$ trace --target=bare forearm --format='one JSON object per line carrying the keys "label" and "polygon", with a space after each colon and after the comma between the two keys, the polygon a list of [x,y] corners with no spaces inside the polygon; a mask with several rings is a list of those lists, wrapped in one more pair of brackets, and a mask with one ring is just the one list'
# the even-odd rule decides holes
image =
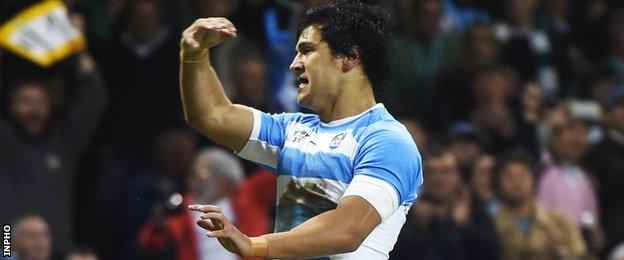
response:
{"label": "bare forearm", "polygon": [[252,113],[250,109],[243,106],[232,104],[226,95],[215,71],[210,64],[208,53],[199,53],[192,55],[185,55],[182,51],[181,55],[180,78],[180,88],[185,118],[188,123],[195,129],[211,140],[235,151],[240,151],[245,144],[251,132],[253,120]]}
{"label": "bare forearm", "polygon": [[359,198],[347,198],[358,204],[352,203],[321,214],[303,223],[290,231],[260,236],[266,239],[268,246],[267,256],[270,258],[299,258],[316,257],[320,256],[351,252],[356,250],[370,233],[381,221],[377,212],[366,202]]}
{"label": "bare forearm", "polygon": [[218,109],[222,109],[232,104],[226,95],[216,73],[209,60],[209,50],[204,50],[197,53],[186,54],[181,50],[180,57],[180,90],[182,98],[185,119],[191,124],[202,121],[202,118],[209,118],[214,116]]}

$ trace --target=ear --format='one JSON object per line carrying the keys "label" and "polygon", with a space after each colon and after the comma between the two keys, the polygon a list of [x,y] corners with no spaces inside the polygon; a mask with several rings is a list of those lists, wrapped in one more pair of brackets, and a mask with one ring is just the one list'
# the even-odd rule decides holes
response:
{"label": "ear", "polygon": [[359,47],[357,46],[353,46],[350,50],[348,55],[344,57],[342,64],[342,68],[343,72],[347,72],[359,65],[361,61],[361,51]]}

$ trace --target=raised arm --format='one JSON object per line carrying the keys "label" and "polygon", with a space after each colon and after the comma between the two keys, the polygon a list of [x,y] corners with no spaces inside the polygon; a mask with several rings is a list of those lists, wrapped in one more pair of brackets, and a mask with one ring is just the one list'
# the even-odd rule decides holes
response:
{"label": "raised arm", "polygon": [[220,81],[209,59],[210,49],[228,39],[236,37],[236,29],[232,23],[224,18],[205,18],[196,20],[192,25],[183,32],[180,44],[180,87],[185,119],[189,125],[213,141],[235,151],[240,151],[247,141],[252,129],[253,121],[252,111],[247,107],[233,104],[226,96]]}

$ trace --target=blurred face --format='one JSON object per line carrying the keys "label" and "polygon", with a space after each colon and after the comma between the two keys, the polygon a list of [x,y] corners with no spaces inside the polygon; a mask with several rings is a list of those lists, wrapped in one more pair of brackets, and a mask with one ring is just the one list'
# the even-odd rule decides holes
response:
{"label": "blurred face", "polygon": [[454,193],[461,183],[461,177],[455,159],[451,153],[445,153],[443,156],[426,159],[425,180],[425,186],[426,192],[433,200],[442,202],[450,200],[453,196]]}
{"label": "blurred face", "polygon": [[607,119],[608,123],[611,128],[612,129],[619,132],[619,133],[624,134],[624,104],[623,104],[616,106],[608,112]]}
{"label": "blurred face", "polygon": [[19,224],[15,229],[15,249],[21,259],[44,260],[50,259],[52,242],[47,224],[39,218],[28,218]]}
{"label": "blurred face", "polygon": [[473,28],[469,31],[466,48],[468,60],[473,64],[482,65],[490,64],[496,61],[498,54],[497,44],[493,34],[490,28],[486,26],[479,26]]}
{"label": "blurred face", "polygon": [[467,167],[473,164],[473,163],[478,157],[481,153],[481,149],[479,145],[475,142],[471,140],[465,139],[460,139],[455,141],[451,144],[450,149],[456,159],[459,166],[462,167]]}
{"label": "blurred face", "polygon": [[180,133],[176,132],[177,133],[171,133],[161,136],[158,141],[155,153],[158,161],[158,167],[166,173],[169,178],[176,180],[183,180],[189,172],[192,161],[192,159],[196,149],[196,140],[189,134],[184,132]]}
{"label": "blurred face", "polygon": [[440,30],[440,26],[443,13],[442,7],[440,1],[425,1],[419,5],[421,6],[416,6],[412,13],[410,20],[413,21],[413,27],[418,34],[423,37],[429,39],[433,38]]}
{"label": "blurred face", "polygon": [[532,22],[533,16],[535,9],[535,0],[507,0],[507,11],[509,15],[510,22],[516,25],[527,25]]}
{"label": "blurred face", "polygon": [[65,259],[70,260],[96,260],[98,259],[94,254],[88,253],[72,253]]}
{"label": "blurred face", "polygon": [[262,60],[250,59],[242,64],[239,70],[240,74],[235,77],[238,95],[251,107],[262,107],[266,102],[266,67]]}
{"label": "blurred face", "polygon": [[533,189],[534,179],[531,170],[525,165],[518,163],[510,163],[502,169],[499,178],[499,183],[500,199],[509,206],[516,207],[531,200],[533,196]]}
{"label": "blurred face", "polygon": [[489,155],[484,155],[479,158],[475,163],[473,169],[472,178],[472,182],[475,186],[486,189],[490,189],[491,185],[491,179],[495,161],[493,157]]}
{"label": "blurred face", "polygon": [[583,155],[587,149],[589,142],[587,135],[587,129],[584,123],[580,121],[573,121],[568,123],[560,133],[553,139],[553,152],[557,154],[565,163],[576,163]]}
{"label": "blurred face", "polygon": [[500,104],[505,102],[507,94],[509,88],[507,79],[503,73],[496,71],[490,71],[482,73],[476,76],[474,90],[475,99],[480,104],[478,105]]}
{"label": "blurred face", "polygon": [[310,26],[302,31],[296,46],[297,54],[290,66],[290,70],[296,74],[298,87],[298,93],[297,100],[298,104],[311,110],[317,112],[330,103],[339,95],[340,80],[343,73],[341,60],[333,55],[328,44],[322,41],[321,31],[315,26]]}
{"label": "blurred face", "polygon": [[51,103],[47,94],[43,86],[32,83],[25,86],[21,86],[16,90],[12,94],[10,102],[9,112],[12,118],[20,129],[29,137],[36,137],[44,132],[50,119],[51,107]]}
{"label": "blurred face", "polygon": [[211,180],[212,173],[210,172],[209,167],[210,162],[209,159],[201,157],[196,157],[193,163],[192,169],[192,173],[188,180],[188,185],[191,191],[196,194],[200,194],[204,191],[202,191],[205,187]]}
{"label": "blurred face", "polygon": [[150,40],[154,37],[160,26],[162,21],[160,10],[160,6],[152,1],[138,1],[133,4],[132,9],[132,13],[129,18],[129,28],[132,34],[138,40],[142,42],[146,42]]}
{"label": "blurred face", "polygon": [[238,0],[198,0],[196,4],[196,8],[197,14],[201,17],[227,17],[231,15],[234,11],[238,5]]}

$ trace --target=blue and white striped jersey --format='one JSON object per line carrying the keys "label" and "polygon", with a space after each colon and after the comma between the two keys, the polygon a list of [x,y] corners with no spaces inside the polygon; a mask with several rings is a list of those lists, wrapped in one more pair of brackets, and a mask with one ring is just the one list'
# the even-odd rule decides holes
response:
{"label": "blue and white striped jersey", "polygon": [[250,138],[239,154],[242,157],[267,166],[275,170],[278,175],[277,188],[277,204],[275,232],[288,231],[307,220],[321,213],[335,208],[342,197],[346,195],[357,195],[365,199],[373,205],[382,217],[382,222],[366,239],[358,250],[353,253],[331,256],[330,259],[367,259],[376,255],[373,259],[387,258],[405,221],[405,216],[416,197],[416,190],[423,183],[421,157],[413,140],[405,128],[389,114],[382,104],[378,104],[360,114],[328,123],[321,122],[317,114],[287,113],[271,115],[254,110],[254,125]]}

